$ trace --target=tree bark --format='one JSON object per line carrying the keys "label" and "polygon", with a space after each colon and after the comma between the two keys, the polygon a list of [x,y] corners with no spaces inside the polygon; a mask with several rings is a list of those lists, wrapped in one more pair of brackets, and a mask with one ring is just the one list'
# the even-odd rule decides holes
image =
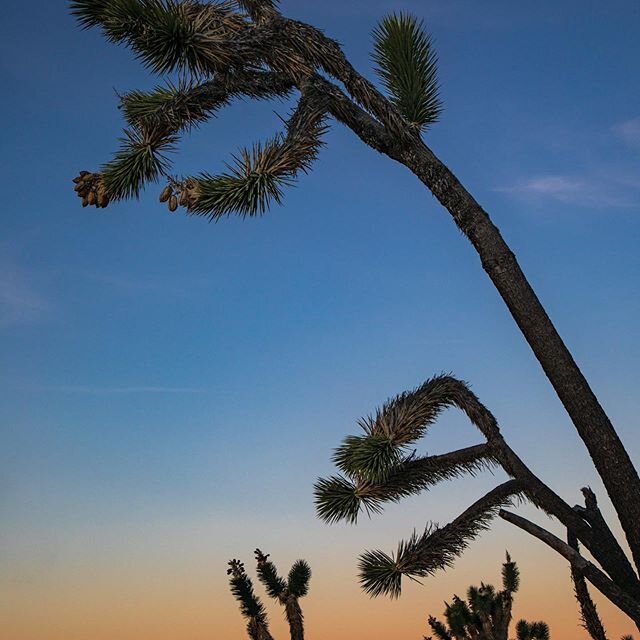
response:
{"label": "tree bark", "polygon": [[618,586],[603,572],[582,556],[574,549],[556,536],[528,520],[513,513],[501,509],[499,513],[500,517],[537,538],[552,548],[570,562],[572,568],[580,573],[595,586],[614,604],[631,618],[636,623],[640,622],[640,603]]}

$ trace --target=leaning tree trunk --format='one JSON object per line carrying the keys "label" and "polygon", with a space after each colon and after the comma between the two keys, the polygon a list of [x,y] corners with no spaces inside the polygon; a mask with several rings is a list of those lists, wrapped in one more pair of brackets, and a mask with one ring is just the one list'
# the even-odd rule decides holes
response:
{"label": "leaning tree trunk", "polygon": [[420,141],[413,148],[402,150],[401,159],[431,191],[452,216],[457,226],[470,241],[478,253],[483,267],[502,297],[585,443],[616,510],[633,554],[636,567],[640,567],[640,480],[632,462],[614,428],[522,271],[514,255],[487,214],[446,166]]}
{"label": "leaning tree trunk", "polygon": [[[349,99],[333,84],[316,75],[309,83],[326,101],[328,112],[353,131],[364,143],[409,168],[449,212],[457,226],[470,241],[480,256],[481,264],[500,294],[555,390],[587,448],[617,513],[633,555],[636,568],[640,568],[640,478],[614,428],[523,273],[513,253],[488,215],[448,168],[442,163],[417,135],[394,123],[394,133]],[[366,87],[372,110],[379,119],[386,122],[389,104],[373,87]],[[344,81],[357,73],[345,65]]]}

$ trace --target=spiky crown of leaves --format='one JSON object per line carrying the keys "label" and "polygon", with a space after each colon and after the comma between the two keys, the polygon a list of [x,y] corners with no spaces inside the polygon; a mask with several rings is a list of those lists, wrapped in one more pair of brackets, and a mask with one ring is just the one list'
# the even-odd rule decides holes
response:
{"label": "spiky crown of leaves", "polygon": [[[71,0],[71,11],[83,28],[98,27],[108,41],[126,45],[143,64],[155,73],[171,76],[168,82],[149,91],[133,91],[121,96],[121,107],[128,125],[115,156],[96,173],[83,172],[76,180],[76,189],[84,204],[105,207],[114,200],[137,197],[146,183],[167,179],[161,198],[173,212],[181,205],[189,212],[215,219],[228,214],[251,216],[264,212],[272,202],[281,203],[284,189],[311,166],[321,146],[329,109],[317,83],[328,77],[342,82],[350,98],[385,126],[422,130],[437,120],[441,110],[436,73],[436,59],[431,41],[418,21],[404,14],[387,17],[374,33],[374,56],[389,102],[351,67],[337,44],[312,27],[283,17],[275,0],[220,0],[206,3],[187,0]],[[204,173],[184,178],[171,177],[169,157],[181,135],[213,116],[236,98],[264,99],[287,98],[295,88],[301,92],[296,106],[285,123],[285,131],[264,142],[240,150],[225,173],[216,174]]]}

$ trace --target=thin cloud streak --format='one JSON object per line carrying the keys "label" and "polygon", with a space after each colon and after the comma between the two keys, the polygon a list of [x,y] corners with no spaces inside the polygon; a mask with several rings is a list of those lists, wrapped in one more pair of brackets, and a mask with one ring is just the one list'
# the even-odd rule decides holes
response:
{"label": "thin cloud streak", "polygon": [[494,188],[494,191],[513,195],[520,198],[552,200],[566,204],[571,204],[592,207],[611,207],[622,208],[638,206],[638,198],[629,193],[629,188],[636,186],[626,181],[612,179],[603,183],[593,176],[583,178],[561,175],[544,175],[520,180],[511,186]]}
{"label": "thin cloud streak", "polygon": [[144,394],[148,393],[157,394],[201,394],[206,393],[210,390],[203,388],[179,387],[151,386],[106,387],[90,386],[75,386],[62,386],[38,387],[38,391],[67,393],[97,395],[114,394]]}

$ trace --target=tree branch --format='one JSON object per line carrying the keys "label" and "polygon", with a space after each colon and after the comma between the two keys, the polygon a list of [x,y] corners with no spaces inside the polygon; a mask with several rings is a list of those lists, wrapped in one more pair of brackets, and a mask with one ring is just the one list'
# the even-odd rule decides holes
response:
{"label": "tree branch", "polygon": [[640,622],[640,603],[615,583],[603,572],[582,556],[568,544],[543,528],[524,518],[502,509],[498,512],[500,517],[542,541],[570,562],[572,569],[580,573],[595,586],[614,604],[629,616],[636,623]]}

